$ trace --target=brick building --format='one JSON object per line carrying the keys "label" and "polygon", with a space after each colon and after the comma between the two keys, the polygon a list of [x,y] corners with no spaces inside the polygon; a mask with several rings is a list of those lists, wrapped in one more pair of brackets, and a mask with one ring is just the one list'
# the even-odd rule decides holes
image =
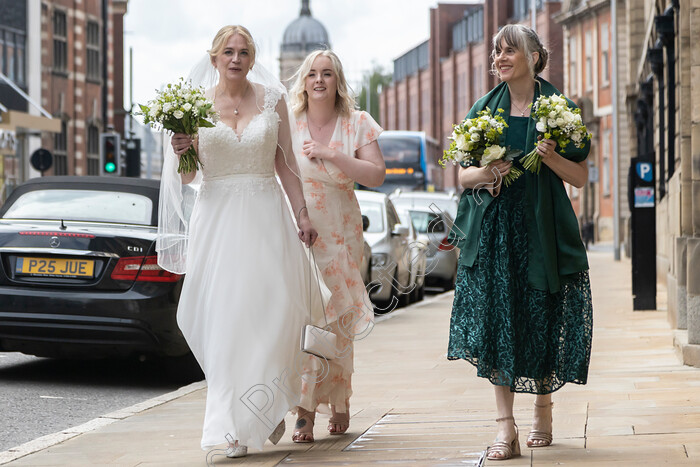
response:
{"label": "brick building", "polygon": [[99,150],[99,134],[111,127],[123,135],[124,123],[123,94],[123,17],[126,12],[128,0],[43,0],[41,11],[42,35],[42,105],[61,121],[62,132],[52,136],[45,135],[41,144],[53,153],[55,158],[52,173],[59,175],[100,175]]}
{"label": "brick building", "polygon": [[[589,158],[589,182],[580,190],[568,185],[572,204],[583,224],[593,223],[595,241],[613,241],[615,233],[615,209],[618,209],[618,242],[628,247],[628,226],[630,212],[625,201],[627,190],[627,172],[619,169],[616,184],[614,165],[614,148],[615,138],[613,121],[612,56],[613,43],[610,0],[583,1],[577,0],[564,0],[561,12],[554,17],[564,28],[564,92],[581,107],[584,120],[593,136]],[[630,165],[630,153],[627,145],[618,145],[617,165],[624,169]],[[629,130],[626,120],[626,115],[622,113],[618,130],[619,138],[629,138]],[[626,75],[628,67],[626,60],[618,60],[618,74]],[[624,107],[625,101],[622,97],[616,105]]]}
{"label": "brick building", "polygon": [[[498,83],[498,79],[490,73],[491,38],[498,30],[501,25],[520,22],[531,25],[530,0],[490,0],[485,2],[457,4],[439,4],[430,10],[430,37],[395,60],[392,84],[384,89],[380,97],[380,121],[386,130],[410,130],[423,131],[447,147],[453,124],[462,120],[475,101]],[[561,2],[536,0],[536,23],[538,32],[552,54],[547,68],[542,75],[561,90],[563,85],[562,27],[552,20],[552,16],[561,9]],[[443,190],[455,189],[459,191],[456,168],[448,167],[444,172]]]}
{"label": "brick building", "polygon": [[50,125],[23,126],[13,153],[5,156],[1,174],[5,185],[4,196],[20,182],[40,174],[29,166],[28,159],[32,151],[40,147],[47,149],[54,155],[53,165],[45,174],[99,175],[99,134],[111,126],[121,134],[124,127],[123,90],[123,18],[129,0],[0,0],[2,11],[0,22],[0,54],[3,71],[36,105],[31,105],[15,90],[7,86],[0,86],[0,102],[10,109],[44,114],[52,118]]}

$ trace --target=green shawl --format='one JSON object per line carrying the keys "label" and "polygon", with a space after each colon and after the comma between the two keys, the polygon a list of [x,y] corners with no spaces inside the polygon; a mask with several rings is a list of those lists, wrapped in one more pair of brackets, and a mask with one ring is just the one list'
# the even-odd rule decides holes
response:
{"label": "green shawl", "polygon": [[[588,269],[587,255],[580,237],[578,222],[561,179],[543,163],[538,176],[525,170],[528,235],[528,283],[532,288],[557,293],[561,287],[561,277]],[[462,192],[457,215],[449,238],[461,249],[460,265],[473,266],[477,256],[481,225],[484,214],[494,198],[484,189],[475,193],[470,189]],[[507,85],[503,82],[477,101],[466,117],[475,118],[478,112],[488,107],[494,112],[498,109],[504,109],[503,117],[507,120],[510,114],[510,95]],[[559,147],[556,152],[577,163],[585,160],[590,150],[590,141],[582,148],[577,148],[570,144],[563,153]],[[541,95],[561,94],[553,85],[537,76],[533,102]],[[538,136],[535,119],[529,119],[525,155],[534,148]],[[505,147],[505,131],[499,143]],[[569,106],[578,108],[573,102],[567,99]]]}

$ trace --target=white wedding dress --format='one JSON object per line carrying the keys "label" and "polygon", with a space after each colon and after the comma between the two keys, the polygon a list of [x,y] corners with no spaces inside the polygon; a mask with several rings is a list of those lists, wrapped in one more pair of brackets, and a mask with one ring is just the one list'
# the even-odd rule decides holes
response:
{"label": "white wedding dress", "polygon": [[302,326],[308,321],[310,305],[309,264],[305,249],[299,238],[282,190],[275,176],[275,154],[277,149],[280,118],[274,108],[281,96],[275,91],[265,87],[263,110],[252,119],[239,138],[232,128],[219,121],[214,128],[200,128],[199,147],[203,179],[191,219],[186,275],[177,313],[178,324],[206,376],[208,387],[204,425],[201,445],[204,450],[236,439],[243,445],[259,449],[288,411],[299,403],[301,362],[299,343]]}

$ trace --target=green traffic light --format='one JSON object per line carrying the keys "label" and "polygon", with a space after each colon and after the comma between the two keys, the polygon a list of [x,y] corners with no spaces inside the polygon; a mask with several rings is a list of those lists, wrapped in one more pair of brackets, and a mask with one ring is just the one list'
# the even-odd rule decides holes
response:
{"label": "green traffic light", "polygon": [[116,166],[113,162],[109,162],[105,164],[105,171],[109,173],[111,173],[115,172]]}

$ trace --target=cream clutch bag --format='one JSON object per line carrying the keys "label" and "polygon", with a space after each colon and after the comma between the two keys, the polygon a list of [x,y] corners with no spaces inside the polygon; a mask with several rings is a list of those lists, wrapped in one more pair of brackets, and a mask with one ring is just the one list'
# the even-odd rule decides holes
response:
{"label": "cream clutch bag", "polygon": [[[301,351],[326,360],[331,360],[336,357],[336,342],[337,336],[333,332],[312,324],[307,324],[302,327],[300,346]],[[315,269],[317,283],[319,290],[319,296],[324,317],[326,319],[325,313],[325,306],[323,303],[323,295],[314,253],[313,252],[313,247],[310,247],[311,257],[309,263],[310,268],[309,275],[309,311],[310,321],[312,321],[311,310],[313,299],[311,292],[311,268]]]}

